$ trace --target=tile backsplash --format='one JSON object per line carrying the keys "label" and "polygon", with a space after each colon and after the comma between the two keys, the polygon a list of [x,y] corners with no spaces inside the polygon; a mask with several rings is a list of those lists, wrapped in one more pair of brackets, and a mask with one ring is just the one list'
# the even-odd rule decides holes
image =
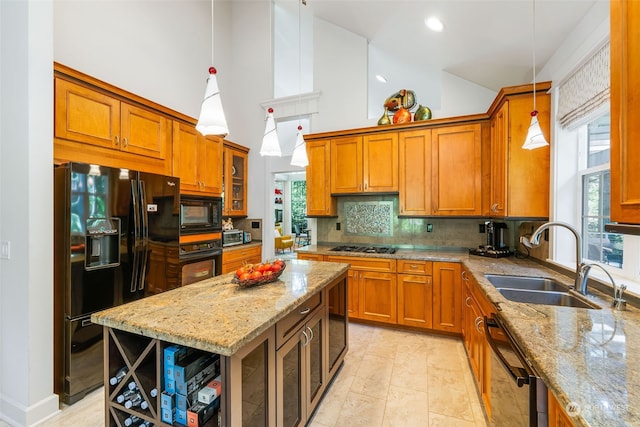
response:
{"label": "tile backsplash", "polygon": [[[339,243],[407,246],[430,248],[473,248],[485,243],[485,234],[479,231],[479,225],[486,221],[481,218],[465,219],[436,217],[426,218],[398,218],[398,196],[354,196],[338,198],[338,218],[319,218],[317,222],[317,242],[330,244]],[[505,221],[509,229],[509,246],[514,247],[514,233],[518,232],[518,223],[514,221]],[[429,223],[432,228],[432,232],[427,231]]]}

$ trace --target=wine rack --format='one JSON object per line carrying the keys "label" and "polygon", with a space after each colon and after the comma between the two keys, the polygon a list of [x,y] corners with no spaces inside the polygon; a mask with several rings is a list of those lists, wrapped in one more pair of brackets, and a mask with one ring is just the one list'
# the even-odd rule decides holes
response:
{"label": "wine rack", "polygon": [[[111,427],[162,426],[184,426],[179,423],[168,424],[162,421],[160,400],[164,382],[163,374],[163,351],[170,343],[119,330],[104,327],[105,392],[106,398],[105,425]],[[201,427],[216,427],[220,425],[221,416],[215,415]],[[125,369],[126,373],[122,374]]]}

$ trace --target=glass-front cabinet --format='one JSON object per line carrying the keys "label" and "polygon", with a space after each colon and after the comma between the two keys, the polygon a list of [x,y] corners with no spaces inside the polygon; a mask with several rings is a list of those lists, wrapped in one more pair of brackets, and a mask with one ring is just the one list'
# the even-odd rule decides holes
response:
{"label": "glass-front cabinet", "polygon": [[247,179],[248,149],[228,141],[224,141],[223,172],[223,216],[247,217]]}

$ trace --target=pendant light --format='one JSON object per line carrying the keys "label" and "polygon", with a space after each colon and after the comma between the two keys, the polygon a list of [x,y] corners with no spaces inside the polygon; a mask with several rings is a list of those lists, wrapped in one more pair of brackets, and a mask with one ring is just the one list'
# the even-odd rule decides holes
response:
{"label": "pendant light", "polygon": [[[207,81],[207,85],[204,98],[202,102],[201,110],[196,128],[202,135],[222,135],[226,136],[229,132],[222,104],[220,92],[218,87],[216,75],[217,71],[212,65],[209,69],[209,76]],[[211,58],[213,64],[214,50],[214,0],[211,0]]]}
{"label": "pendant light", "polygon": [[274,109],[269,107],[267,111],[266,122],[266,126],[262,144],[260,151],[260,156],[274,156],[281,157],[281,151],[277,134],[276,130],[275,121],[273,115]]}
{"label": "pendant light", "polygon": [[[290,165],[294,166],[305,167],[309,164],[306,148],[306,143],[302,134],[302,127],[299,122],[298,131]],[[300,105],[302,72],[301,71],[301,46],[302,42],[301,31],[301,23],[300,2],[306,5],[305,0],[299,0],[298,7],[298,26],[299,48],[299,88],[298,103]]]}
{"label": "pendant light", "polygon": [[525,141],[522,148],[530,150],[543,147],[549,145],[544,136],[540,127],[537,115],[538,115],[538,111],[536,109],[536,92],[535,88],[536,82],[535,38],[535,21],[536,17],[535,10],[535,0],[533,0],[533,30],[532,32],[533,36],[532,40],[533,48],[533,110],[530,114],[531,116],[531,120]]}
{"label": "pendant light", "polygon": [[[274,110],[270,107],[267,111],[265,132],[264,132],[262,144],[260,151],[261,156],[272,156],[281,157],[281,150],[277,133],[275,122],[273,115]],[[273,21],[272,12],[273,5],[270,1],[269,7],[270,15],[269,13],[270,33],[270,57],[273,58],[273,54],[272,41],[273,37],[272,22]]]}
{"label": "pendant light", "polygon": [[294,148],[291,161],[292,166],[306,167],[309,163],[306,150],[306,143],[302,135],[302,127],[300,124],[298,127],[298,131]]}

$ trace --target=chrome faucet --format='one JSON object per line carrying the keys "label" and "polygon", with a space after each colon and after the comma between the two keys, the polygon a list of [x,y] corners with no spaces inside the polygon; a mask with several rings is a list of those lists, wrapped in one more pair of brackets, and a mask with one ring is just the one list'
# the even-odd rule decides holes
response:
{"label": "chrome faucet", "polygon": [[527,247],[531,248],[539,246],[542,232],[551,227],[552,226],[558,226],[566,228],[573,233],[576,241],[576,269],[574,283],[574,289],[587,296],[587,278],[589,267],[587,264],[583,263],[582,256],[582,239],[580,234],[572,225],[562,222],[547,222],[538,227],[529,238],[522,236],[520,238],[520,242]]}
{"label": "chrome faucet", "polygon": [[586,290],[587,285],[586,284],[591,267],[597,267],[601,269],[608,277],[613,287],[613,292],[614,296],[612,302],[612,307],[617,310],[623,311],[626,310],[626,301],[621,297],[625,289],[626,291],[626,285],[623,284],[619,287],[617,286],[615,281],[609,272],[602,266],[598,264],[592,263],[594,264],[584,264],[584,277],[581,279],[585,282],[583,286]]}

